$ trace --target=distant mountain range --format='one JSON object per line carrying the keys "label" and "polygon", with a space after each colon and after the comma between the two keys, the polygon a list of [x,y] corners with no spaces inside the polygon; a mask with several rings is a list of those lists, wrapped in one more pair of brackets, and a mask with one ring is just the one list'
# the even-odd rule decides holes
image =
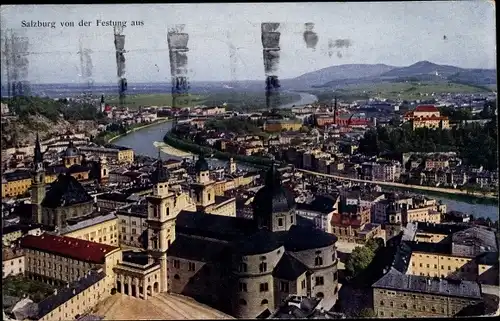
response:
{"label": "distant mountain range", "polygon": [[492,69],[469,69],[446,65],[441,65],[426,61],[421,61],[406,67],[399,67],[382,64],[350,64],[334,66],[307,73],[295,78],[281,80],[284,87],[297,89],[302,88],[321,88],[336,87],[344,85],[357,84],[374,83],[386,81],[396,82],[409,80],[414,81],[440,81],[455,82],[479,86],[496,84],[496,70]]}

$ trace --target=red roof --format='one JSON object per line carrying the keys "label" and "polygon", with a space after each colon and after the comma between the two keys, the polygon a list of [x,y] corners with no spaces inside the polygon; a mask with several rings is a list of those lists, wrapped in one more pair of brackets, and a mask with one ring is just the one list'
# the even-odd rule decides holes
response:
{"label": "red roof", "polygon": [[117,247],[69,237],[52,235],[45,233],[39,236],[27,235],[21,239],[21,247],[40,251],[74,259],[76,260],[99,264],[103,264],[105,260],[105,256],[109,253],[119,248]]}
{"label": "red roof", "polygon": [[438,112],[438,109],[433,105],[420,105],[415,108],[416,113],[417,112]]}
{"label": "red roof", "polygon": [[414,121],[419,122],[417,121],[422,121],[437,120],[448,120],[448,117],[444,116],[439,116],[441,117],[435,116],[432,116],[428,117],[417,117],[413,119]]}

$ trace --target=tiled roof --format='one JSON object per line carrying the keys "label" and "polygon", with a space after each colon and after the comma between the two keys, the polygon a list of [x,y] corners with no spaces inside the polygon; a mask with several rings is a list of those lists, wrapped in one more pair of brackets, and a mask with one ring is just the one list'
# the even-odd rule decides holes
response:
{"label": "tiled roof", "polygon": [[419,293],[426,293],[446,296],[481,299],[481,287],[477,282],[461,280],[454,280],[435,278],[431,278],[423,276],[409,275],[401,273],[393,269],[388,272],[383,277],[373,284],[373,288],[379,288]]}
{"label": "tiled roof", "polygon": [[438,112],[439,110],[433,105],[420,105],[416,107],[414,111],[419,112]]}
{"label": "tiled roof", "polygon": [[70,237],[51,235],[45,233],[39,236],[27,235],[21,239],[21,247],[40,251],[74,259],[76,260],[99,264],[103,264],[105,260],[105,256],[109,253],[119,248],[118,247],[82,240]]}

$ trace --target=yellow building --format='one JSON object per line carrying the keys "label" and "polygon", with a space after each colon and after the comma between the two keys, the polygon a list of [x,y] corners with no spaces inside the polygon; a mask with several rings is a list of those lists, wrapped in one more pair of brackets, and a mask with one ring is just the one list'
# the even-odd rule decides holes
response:
{"label": "yellow building", "polygon": [[25,270],[25,259],[23,250],[14,249],[7,247],[3,247],[2,252],[2,266],[3,274],[2,278],[10,276],[14,276],[20,274],[24,274]]}
{"label": "yellow building", "polygon": [[482,299],[481,287],[477,282],[458,280],[455,281],[404,274],[398,271],[393,268],[379,280],[373,284],[373,299],[374,311],[379,318],[391,318],[440,317],[450,317],[454,316],[466,307],[480,303]]}
{"label": "yellow building", "polygon": [[432,128],[450,129],[449,121],[448,117],[441,116],[439,110],[433,105],[419,105],[414,110],[409,112],[404,115],[404,120],[411,122],[413,130],[417,128],[425,128],[423,127]]}
{"label": "yellow building", "polygon": [[112,160],[121,163],[131,164],[134,160],[134,151],[130,148],[112,145],[108,147],[97,147],[83,146],[79,148],[80,152],[94,154],[92,155],[97,155],[100,157],[105,157],[109,160]]}
{"label": "yellow building", "polygon": [[69,225],[59,231],[60,235],[66,236],[88,241],[95,242],[112,246],[119,246],[120,235],[118,228],[118,217],[113,213],[101,215],[96,216],[96,215],[86,218],[85,217],[71,225]]}
{"label": "yellow building", "polygon": [[406,241],[403,246],[407,247],[411,255],[408,262],[407,274],[430,277],[447,278],[457,278],[467,280],[479,281],[483,283],[495,283],[498,279],[498,249],[493,231],[479,227],[469,227],[465,225],[424,223],[407,224],[406,235]]}
{"label": "yellow building", "polygon": [[106,281],[106,275],[102,268],[94,270],[90,270],[83,277],[67,286],[55,291],[53,295],[40,302],[38,311],[34,318],[41,321],[54,321],[71,320],[92,311],[95,306],[111,294],[110,290]]}
{"label": "yellow building", "polygon": [[26,276],[41,280],[50,284],[62,284],[75,281],[83,277],[92,269],[103,268],[108,286],[108,290],[112,288],[114,284],[114,278],[113,269],[118,263],[122,261],[122,250],[118,247],[83,240],[65,236],[59,236],[45,233],[39,236],[27,235],[21,239],[20,245],[26,254]]}
{"label": "yellow building", "polygon": [[266,120],[266,121],[263,126],[264,131],[269,132],[280,132],[285,130],[288,131],[296,131],[300,130],[303,124],[299,121],[295,120]]}
{"label": "yellow building", "polygon": [[31,186],[32,181],[31,172],[27,170],[16,170],[16,171],[4,174],[2,178],[2,198],[7,197],[14,197],[26,194]]}

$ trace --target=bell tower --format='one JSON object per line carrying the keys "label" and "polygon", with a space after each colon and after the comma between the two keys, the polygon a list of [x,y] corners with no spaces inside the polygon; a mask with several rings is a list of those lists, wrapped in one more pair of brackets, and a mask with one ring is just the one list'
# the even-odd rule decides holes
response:
{"label": "bell tower", "polygon": [[108,169],[106,157],[105,158],[104,156],[99,158],[99,170],[100,184],[103,184],[107,182],[109,178],[109,169]]}
{"label": "bell tower", "polygon": [[215,195],[214,182],[210,178],[210,173],[208,164],[203,154],[201,154],[195,164],[195,168],[196,182],[191,184],[190,188],[191,192],[191,198],[195,203],[198,210],[203,211],[209,206],[215,203]]}
{"label": "bell tower", "polygon": [[32,219],[31,219],[33,223],[42,224],[42,208],[41,204],[45,196],[45,170],[43,164],[43,155],[41,151],[41,147],[38,134],[37,132],[34,153],[34,157],[32,175],[31,197],[32,211]]}
{"label": "bell tower", "polygon": [[237,170],[236,163],[233,158],[230,158],[228,164],[228,170],[229,174],[234,174],[236,171]]}
{"label": "bell tower", "polygon": [[148,207],[148,214],[147,249],[150,262],[157,261],[160,263],[160,292],[167,291],[167,262],[166,253],[168,248],[175,238],[175,220],[176,216],[175,209],[175,193],[170,192],[168,188],[169,174],[164,166],[159,154],[155,170],[152,175],[153,189],[153,194],[147,197]]}
{"label": "bell tower", "polygon": [[389,203],[386,210],[386,231],[387,239],[391,238],[398,235],[402,230],[402,217],[400,205],[396,201],[394,196],[389,196]]}

